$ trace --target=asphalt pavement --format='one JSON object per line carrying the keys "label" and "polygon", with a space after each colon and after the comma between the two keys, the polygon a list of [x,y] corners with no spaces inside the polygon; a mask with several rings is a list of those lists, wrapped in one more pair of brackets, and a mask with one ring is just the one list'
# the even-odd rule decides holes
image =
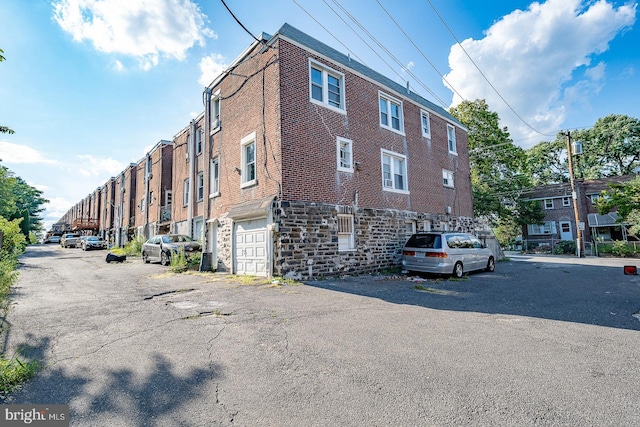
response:
{"label": "asphalt pavement", "polygon": [[42,373],[6,399],[5,403],[70,404],[71,426],[324,426],[328,425],[459,426],[603,426],[640,425],[640,362],[637,353],[640,342],[640,276],[623,275],[622,266],[609,261],[511,255],[508,261],[498,263],[495,273],[474,273],[460,280],[433,277],[375,276],[332,278],[299,284],[266,281],[258,282],[221,274],[169,274],[167,268],[131,259],[123,264],[105,264],[105,251],[85,252],[49,245],[31,247],[21,259],[20,278],[14,290],[9,330],[4,339],[5,353],[22,352],[47,364]]}

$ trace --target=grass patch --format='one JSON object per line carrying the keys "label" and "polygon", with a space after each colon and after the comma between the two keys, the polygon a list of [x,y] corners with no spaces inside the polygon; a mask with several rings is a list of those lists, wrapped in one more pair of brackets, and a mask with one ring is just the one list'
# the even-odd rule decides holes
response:
{"label": "grass patch", "polygon": [[446,291],[424,286],[422,285],[416,285],[412,288],[419,291],[425,292],[442,295],[446,295],[447,293]]}
{"label": "grass patch", "polygon": [[0,357],[0,395],[6,395],[12,391],[21,384],[31,378],[42,368],[42,364],[38,361],[24,362],[20,361],[16,356],[8,360],[4,357]]}
{"label": "grass patch", "polygon": [[452,277],[448,278],[448,281],[453,282],[461,282],[468,281],[469,279],[467,275],[464,275],[464,276],[460,278]]}

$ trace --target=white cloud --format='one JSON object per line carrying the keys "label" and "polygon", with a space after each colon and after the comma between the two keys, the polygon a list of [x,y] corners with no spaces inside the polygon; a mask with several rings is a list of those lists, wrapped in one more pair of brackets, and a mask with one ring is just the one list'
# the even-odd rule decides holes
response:
{"label": "white cloud", "polygon": [[53,4],[53,17],[63,30],[71,34],[74,40],[78,42],[89,41],[97,51],[112,54],[121,54],[137,58],[141,68],[147,70],[158,64],[160,58],[174,58],[180,60],[184,59],[186,50],[196,44],[203,45],[208,37],[217,38],[216,34],[206,26],[206,17],[191,0],[55,0]]}
{"label": "white cloud", "polygon": [[47,158],[44,154],[30,147],[12,143],[5,141],[0,141],[0,159],[6,163],[20,163],[43,164],[58,164],[59,162],[55,160]]}
{"label": "white cloud", "polygon": [[[526,11],[517,10],[505,16],[490,27],[482,40],[467,39],[462,42],[464,48],[488,79],[517,113],[533,127],[543,133],[555,135],[564,121],[566,110],[572,100],[587,101],[590,94],[595,94],[601,88],[605,78],[605,64],[601,63],[592,68],[588,68],[594,56],[607,50],[612,39],[624,29],[635,23],[636,5],[626,5],[616,8],[605,0],[600,0],[583,5],[581,0],[549,0],[544,3],[533,2]],[[486,99],[492,110],[498,112],[503,125],[508,126],[513,139],[517,142],[536,136],[543,138],[520,121],[489,85],[459,46],[455,44],[451,49],[449,57],[450,73],[444,77],[467,100]],[[452,105],[456,105],[462,100],[454,94]]]}
{"label": "white cloud", "polygon": [[199,64],[201,75],[197,82],[203,86],[208,86],[217,77],[224,71],[228,68],[223,56],[219,54],[212,54],[202,58]]}
{"label": "white cloud", "polygon": [[114,176],[122,171],[125,167],[125,165],[111,158],[100,159],[90,155],[78,155],[79,162],[74,162],[74,172],[86,177],[103,176],[105,175]]}

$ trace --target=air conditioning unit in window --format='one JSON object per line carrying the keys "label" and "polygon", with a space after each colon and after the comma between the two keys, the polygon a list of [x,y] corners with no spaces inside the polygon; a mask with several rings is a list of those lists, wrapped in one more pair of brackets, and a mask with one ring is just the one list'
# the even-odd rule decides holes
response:
{"label": "air conditioning unit in window", "polygon": [[392,188],[393,186],[393,180],[391,179],[385,179],[384,182],[384,186],[387,187]]}

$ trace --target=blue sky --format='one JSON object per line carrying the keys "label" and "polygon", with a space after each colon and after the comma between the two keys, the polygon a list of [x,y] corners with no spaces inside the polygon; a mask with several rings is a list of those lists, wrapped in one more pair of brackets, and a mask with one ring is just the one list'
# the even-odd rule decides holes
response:
{"label": "blue sky", "polygon": [[[202,89],[252,42],[251,37],[237,24],[220,0],[1,0],[0,5],[0,46],[7,61],[0,63],[0,123],[17,131],[14,135],[0,134],[0,160],[6,166],[38,189],[50,200],[44,217],[47,228],[84,197],[143,155],[161,139],[170,139],[202,110]],[[598,118],[615,113],[640,118],[640,40],[636,4],[619,1],[550,0],[537,3],[514,0],[491,2],[465,0],[273,0],[269,2],[226,0],[227,5],[253,34],[276,32],[286,22],[399,82],[409,81],[412,90],[447,108],[465,99],[485,98],[517,143],[525,148],[553,137],[560,130],[590,127]]]}

